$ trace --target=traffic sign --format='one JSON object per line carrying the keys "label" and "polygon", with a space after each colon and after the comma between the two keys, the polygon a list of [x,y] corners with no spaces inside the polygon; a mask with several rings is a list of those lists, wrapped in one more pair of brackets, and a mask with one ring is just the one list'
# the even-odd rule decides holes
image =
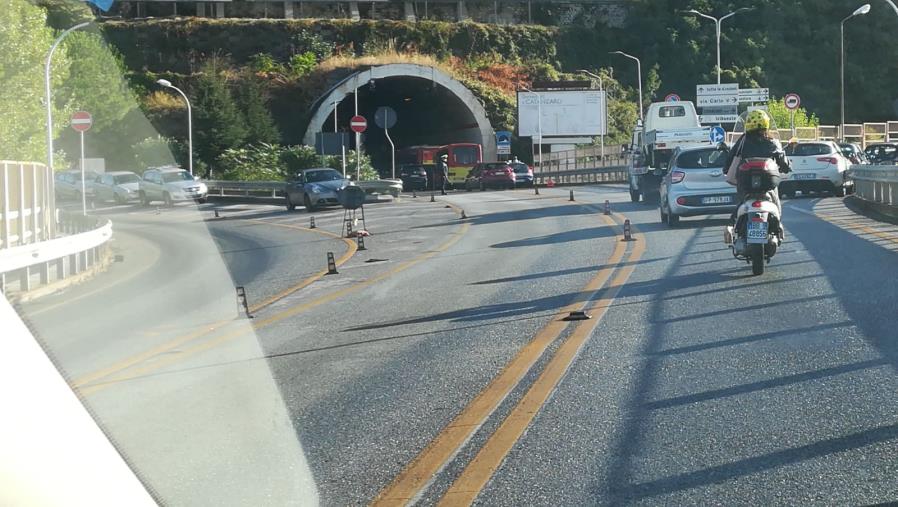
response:
{"label": "traffic sign", "polygon": [[786,108],[792,110],[797,110],[801,104],[801,100],[799,95],[795,93],[790,93],[785,95],[784,99],[784,103]]}
{"label": "traffic sign", "polygon": [[719,144],[725,140],[725,130],[721,127],[718,126],[711,129],[710,135],[710,139],[712,143]]}
{"label": "traffic sign", "polygon": [[496,131],[497,150],[497,154],[502,155],[506,155],[511,154],[511,139],[512,133],[509,131]]}
{"label": "traffic sign", "polygon": [[359,133],[363,133],[367,128],[367,120],[363,116],[357,115],[351,118],[350,123],[350,127],[353,132]]}
{"label": "traffic sign", "polygon": [[738,115],[738,105],[729,105],[727,106],[707,106],[702,108],[702,113],[706,115]]}
{"label": "traffic sign", "polygon": [[390,129],[396,124],[397,118],[395,110],[388,106],[380,106],[375,113],[375,122],[378,127],[385,129]]}
{"label": "traffic sign", "polygon": [[699,120],[701,124],[723,124],[736,123],[739,117],[735,114],[714,114],[710,115],[699,115]]}
{"label": "traffic sign", "polygon": [[717,106],[736,105],[740,102],[736,95],[705,95],[697,97],[696,105],[700,107],[709,106]]}
{"label": "traffic sign", "polygon": [[89,112],[83,111],[79,111],[74,113],[71,120],[71,128],[79,132],[86,132],[91,128],[92,124],[92,117]]}
{"label": "traffic sign", "polygon": [[769,88],[750,88],[748,89],[738,89],[738,97],[740,103],[763,102],[769,101]]}
{"label": "traffic sign", "polygon": [[676,102],[681,100],[680,96],[674,93],[673,93],[666,95],[664,99],[665,102]]}
{"label": "traffic sign", "polygon": [[731,96],[737,96],[739,89],[738,83],[724,83],[722,84],[703,84],[697,85],[696,89],[697,91],[696,96],[722,95]]}

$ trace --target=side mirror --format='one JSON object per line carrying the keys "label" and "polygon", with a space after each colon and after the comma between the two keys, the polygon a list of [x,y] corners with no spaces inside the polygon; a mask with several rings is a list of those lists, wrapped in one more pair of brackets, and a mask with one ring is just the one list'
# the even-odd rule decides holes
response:
{"label": "side mirror", "polygon": [[722,142],[718,144],[717,149],[718,151],[727,152],[729,151],[729,147],[723,142]]}

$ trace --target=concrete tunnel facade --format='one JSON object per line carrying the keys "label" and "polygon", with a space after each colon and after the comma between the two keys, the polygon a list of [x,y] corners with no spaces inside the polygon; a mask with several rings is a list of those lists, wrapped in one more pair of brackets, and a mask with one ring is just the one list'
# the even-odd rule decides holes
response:
{"label": "concrete tunnel facade", "polygon": [[[345,78],[320,97],[312,106],[313,112],[303,138],[303,143],[314,147],[316,132],[334,132],[334,105],[336,101],[337,130],[349,132],[349,121],[354,113],[354,91],[358,88],[359,114],[366,117],[368,124],[362,145],[365,152],[370,155],[376,168],[383,170],[389,167],[389,145],[383,130],[375,125],[374,112],[379,106],[389,106],[396,110],[398,121],[389,133],[398,150],[408,146],[421,145],[441,145],[460,142],[479,143],[483,148],[483,160],[488,161],[497,159],[495,134],[482,103],[467,87],[441,70],[429,66],[414,64],[386,64],[358,71]],[[354,136],[350,135],[350,148],[354,147]]]}

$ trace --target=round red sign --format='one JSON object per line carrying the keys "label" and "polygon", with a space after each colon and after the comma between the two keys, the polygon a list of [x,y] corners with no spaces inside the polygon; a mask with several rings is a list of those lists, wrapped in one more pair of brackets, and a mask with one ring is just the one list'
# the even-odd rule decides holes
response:
{"label": "round red sign", "polygon": [[71,121],[71,128],[79,132],[86,132],[91,128],[92,124],[92,117],[89,112],[80,111],[73,114]]}
{"label": "round red sign", "polygon": [[801,103],[800,96],[795,93],[788,93],[784,98],[784,103],[787,109],[793,110],[798,109]]}
{"label": "round red sign", "polygon": [[361,133],[365,131],[367,127],[367,121],[363,116],[357,115],[351,118],[350,123],[350,127],[352,131],[357,133]]}

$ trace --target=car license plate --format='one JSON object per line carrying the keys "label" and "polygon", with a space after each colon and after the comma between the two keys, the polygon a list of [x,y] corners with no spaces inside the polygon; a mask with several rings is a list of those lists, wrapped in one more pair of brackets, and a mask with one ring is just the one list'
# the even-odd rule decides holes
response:
{"label": "car license plate", "polygon": [[747,235],[748,243],[766,243],[768,234],[768,222],[752,221],[748,221],[748,230]]}
{"label": "car license plate", "polygon": [[796,180],[808,180],[817,178],[815,173],[794,173],[792,178]]}
{"label": "car license plate", "polygon": [[732,202],[732,196],[712,196],[710,197],[704,197],[700,200],[702,204],[728,204]]}

